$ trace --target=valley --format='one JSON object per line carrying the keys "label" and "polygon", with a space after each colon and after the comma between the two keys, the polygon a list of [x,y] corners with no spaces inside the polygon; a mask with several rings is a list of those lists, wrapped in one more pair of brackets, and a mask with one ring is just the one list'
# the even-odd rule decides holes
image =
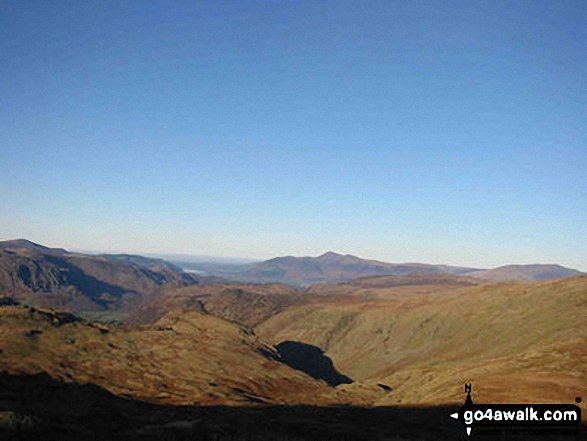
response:
{"label": "valley", "polygon": [[[315,268],[337,280],[304,287],[280,282],[250,283],[222,278],[219,274],[193,275],[163,260],[127,255],[89,255],[48,248],[26,241],[0,242],[0,381],[0,434],[15,437],[51,433],[54,439],[100,432],[104,412],[121,412],[121,421],[104,425],[104,434],[114,439],[192,439],[197,434],[203,439],[312,439],[318,432],[330,439],[388,439],[455,439],[460,426],[446,419],[445,412],[463,404],[463,384],[473,384],[475,401],[487,403],[571,403],[577,397],[587,397],[587,274],[560,278],[557,267],[515,267],[522,280],[494,282],[474,271],[439,266],[400,274],[380,274],[380,263],[359,263],[356,258],[333,253],[317,258],[324,266],[311,266],[317,261],[306,258],[301,265],[317,278]],[[365,433],[360,423],[362,417],[373,418],[373,426]],[[261,420],[261,408],[281,425]],[[87,403],[76,411],[69,403],[78,400]],[[396,423],[390,426],[381,412],[387,412]],[[428,425],[417,423],[420,417],[435,422]]]}
{"label": "valley", "polygon": [[587,276],[547,282],[483,284],[471,287],[442,288],[436,293],[409,295],[400,295],[394,290],[392,300],[381,300],[384,294],[351,302],[333,301],[317,305],[303,305],[290,308],[266,321],[257,330],[260,336],[274,342],[287,340],[302,341],[319,347],[335,361],[338,369],[359,383],[369,384],[384,383],[393,388],[393,392],[376,402],[380,404],[450,403],[457,401],[461,391],[455,384],[473,383],[477,385],[479,397],[488,402],[513,402],[568,401],[573,395],[580,396],[587,394],[587,334],[583,325],[587,320]]}

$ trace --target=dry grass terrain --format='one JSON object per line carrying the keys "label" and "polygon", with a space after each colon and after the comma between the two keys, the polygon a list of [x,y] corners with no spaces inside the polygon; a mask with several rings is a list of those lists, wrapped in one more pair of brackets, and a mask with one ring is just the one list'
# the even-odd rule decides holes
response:
{"label": "dry grass terrain", "polygon": [[256,326],[286,308],[293,305],[307,304],[323,300],[313,295],[296,290],[292,286],[283,284],[243,284],[215,283],[211,284],[195,285],[177,288],[173,286],[163,290],[161,294],[139,305],[127,317],[127,322],[139,324],[152,323],[171,311],[179,308],[186,309],[198,309],[222,318],[252,327]]}
{"label": "dry grass terrain", "polygon": [[[397,287],[369,287],[371,296],[349,301],[347,295],[321,304],[292,307],[268,320],[257,328],[260,335],[276,344],[289,340],[312,344],[324,350],[339,371],[357,381],[347,389],[370,388],[378,382],[390,386],[394,391],[378,399],[377,404],[455,403],[462,399],[462,385],[466,382],[473,382],[478,400],[489,402],[571,402],[577,396],[587,397],[587,276],[554,281],[526,283],[516,282],[455,287],[423,295],[398,295]],[[390,289],[396,290],[395,294],[386,300]],[[360,292],[364,287],[354,288]]]}
{"label": "dry grass terrain", "polygon": [[469,276],[482,279],[496,282],[517,280],[530,282],[530,281],[553,280],[559,278],[569,277],[581,275],[581,272],[573,269],[563,267],[559,265],[546,265],[536,264],[534,265],[507,265],[488,270],[480,271],[476,271],[468,273]]}
{"label": "dry grass terrain", "polygon": [[275,360],[277,355],[275,348],[261,340],[248,328],[196,311],[171,313],[152,326],[109,326],[86,323],[66,314],[17,306],[0,306],[0,370],[10,374],[32,374],[47,373],[53,378],[83,384],[92,383],[119,396],[155,403],[213,405],[225,404],[236,405],[262,403],[285,404],[327,404],[346,399],[341,393]]}
{"label": "dry grass terrain", "polygon": [[[127,325],[110,325],[83,320],[67,312],[16,304],[7,298],[0,298],[0,439],[64,439],[63,434],[73,434],[73,439],[208,439],[212,440],[403,439],[456,439],[460,427],[445,416],[463,402],[463,383],[472,383],[476,403],[555,402],[572,403],[576,397],[587,398],[587,275],[549,281],[495,283],[461,274],[427,273],[365,277],[336,284],[318,284],[304,290],[283,284],[185,283],[180,273],[158,261],[138,259],[134,256],[94,257],[29,246],[22,249],[0,248],[0,282],[11,285],[16,298],[80,308],[102,308],[110,314],[124,312]],[[337,255],[326,256],[322,259],[340,261]]]}
{"label": "dry grass terrain", "polygon": [[358,278],[349,282],[337,284],[317,284],[308,288],[307,292],[313,294],[334,296],[338,297],[349,296],[373,299],[395,299],[446,292],[459,288],[479,285],[486,282],[482,280],[476,279],[470,277],[447,274],[425,273],[419,273],[402,276],[390,275]]}

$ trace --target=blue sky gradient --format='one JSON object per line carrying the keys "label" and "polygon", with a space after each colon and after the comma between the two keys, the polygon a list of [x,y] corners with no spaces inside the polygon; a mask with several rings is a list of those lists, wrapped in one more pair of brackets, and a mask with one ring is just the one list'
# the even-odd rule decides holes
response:
{"label": "blue sky gradient", "polygon": [[52,246],[110,251],[180,253],[259,258],[281,255],[316,255],[329,250],[393,262],[414,261],[488,267],[509,263],[559,263],[587,271],[587,7],[585,1],[372,1],[121,2],[97,1],[24,2],[4,0],[0,8],[0,239],[23,237]]}

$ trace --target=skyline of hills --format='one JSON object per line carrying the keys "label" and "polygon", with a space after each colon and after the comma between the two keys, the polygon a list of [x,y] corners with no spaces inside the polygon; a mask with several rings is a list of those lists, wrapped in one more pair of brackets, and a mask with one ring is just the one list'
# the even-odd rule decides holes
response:
{"label": "skyline of hills", "polygon": [[58,303],[42,303],[47,306],[82,305],[90,309],[106,309],[119,308],[133,296],[140,300],[143,296],[153,293],[163,286],[173,283],[186,285],[229,281],[235,283],[286,283],[303,290],[320,283],[343,283],[366,277],[383,276],[398,276],[414,274],[449,274],[466,276],[489,281],[505,281],[516,280],[525,281],[548,280],[579,275],[584,273],[558,265],[505,265],[491,269],[486,269],[417,263],[391,263],[328,252],[316,257],[278,257],[261,262],[242,264],[201,262],[171,262],[158,258],[127,254],[86,254],[71,252],[61,248],[51,248],[23,239],[0,241],[0,288],[11,292],[20,300],[28,292],[39,293],[53,291],[68,292]]}
{"label": "skyline of hills", "polygon": [[[478,277],[479,269],[419,264],[392,264],[329,252],[315,258],[276,258],[260,264],[261,271],[281,269],[290,279],[306,272],[313,278],[347,279],[350,275],[363,275],[335,283],[318,283],[304,289],[283,283],[243,283],[186,273],[164,260],[132,255],[86,255],[21,240],[0,243],[0,407],[0,434],[20,433],[23,426],[33,433],[83,431],[100,423],[94,407],[123,409],[123,414],[104,431],[139,440],[145,433],[163,439],[174,434],[185,440],[197,433],[214,433],[228,440],[257,430],[246,426],[235,429],[243,417],[234,410],[261,407],[268,412],[278,405],[299,431],[301,418],[312,424],[311,434],[298,439],[314,439],[320,427],[334,434],[345,420],[341,408],[355,415],[365,409],[386,409],[395,416],[411,408],[444,409],[461,404],[463,383],[473,383],[479,402],[568,402],[587,393],[584,382],[587,350],[583,324],[587,318],[587,274],[549,280],[496,282]],[[531,265],[489,269],[486,277],[554,277],[571,270],[557,266]],[[64,405],[79,394],[85,397],[83,414]],[[133,406],[158,406],[157,415],[139,417]],[[407,439],[417,439],[418,426],[403,422]],[[326,409],[339,409],[326,426],[318,415]],[[372,433],[396,433],[396,429],[383,424]],[[447,434],[454,423],[445,418],[438,428]],[[210,416],[214,407],[232,410],[227,414]],[[358,425],[352,425],[353,439],[363,439]],[[49,399],[56,393],[62,401]],[[300,413],[298,406],[313,413]]]}
{"label": "skyline of hills", "polygon": [[[336,1],[79,1],[0,1],[0,441],[33,441],[377,441],[532,440],[565,441],[587,439],[587,254],[581,238],[587,237],[587,1]],[[520,427],[467,427],[464,398],[471,383],[474,405],[496,411],[492,404],[557,403],[583,410],[581,427]]]}
{"label": "skyline of hills", "polygon": [[145,298],[156,295],[166,286],[181,286],[200,283],[201,279],[196,275],[185,273],[172,265],[161,260],[126,255],[112,256],[89,255],[69,252],[63,249],[50,248],[24,240],[0,242],[0,292],[21,302],[33,305],[66,308],[79,313],[90,313],[119,320],[123,317],[124,311],[131,309]]}
{"label": "skyline of hills", "polygon": [[521,280],[525,281],[546,280],[585,274],[577,270],[554,264],[503,265],[492,269],[485,269],[438,264],[412,263],[391,263],[361,258],[353,255],[343,255],[330,251],[316,257],[300,257],[290,256],[278,257],[260,262],[240,265],[205,262],[187,262],[173,261],[178,266],[197,273],[213,275],[237,282],[248,283],[285,283],[304,288],[320,283],[335,283],[348,282],[357,278],[390,275],[404,275],[424,273],[464,275],[490,281],[498,281]]}

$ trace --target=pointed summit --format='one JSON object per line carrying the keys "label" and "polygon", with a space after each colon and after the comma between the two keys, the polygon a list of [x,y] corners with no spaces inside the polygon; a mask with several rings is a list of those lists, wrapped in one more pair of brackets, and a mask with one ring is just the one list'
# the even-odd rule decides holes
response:
{"label": "pointed summit", "polygon": [[332,251],[329,251],[315,258],[318,260],[332,260],[339,259],[345,256],[342,255]]}

